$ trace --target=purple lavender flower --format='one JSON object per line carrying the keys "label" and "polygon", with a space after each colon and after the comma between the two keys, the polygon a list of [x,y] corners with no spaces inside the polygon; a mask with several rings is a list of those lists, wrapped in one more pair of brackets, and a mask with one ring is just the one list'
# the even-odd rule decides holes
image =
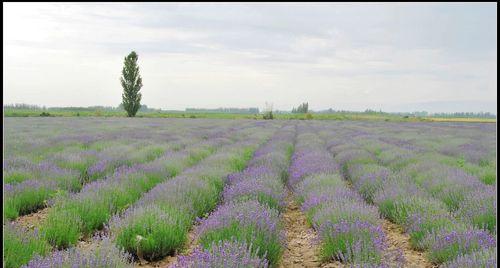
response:
{"label": "purple lavender flower", "polygon": [[177,263],[170,266],[170,268],[193,268],[197,267],[216,268],[222,267],[243,268],[267,268],[269,265],[268,261],[264,258],[259,257],[252,248],[251,244],[249,245],[243,242],[231,241],[220,241],[216,244],[214,241],[209,249],[196,248],[192,254],[188,256],[179,256]]}
{"label": "purple lavender flower", "polygon": [[385,239],[385,235],[381,227],[367,222],[359,221],[341,221],[337,223],[326,222],[321,225],[318,230],[319,236],[324,246],[322,248],[322,255],[324,259],[336,259],[346,263],[364,263],[381,264],[383,251],[387,249]]}
{"label": "purple lavender flower", "polygon": [[292,162],[290,166],[289,173],[289,184],[293,186],[299,182],[303,178],[308,175],[323,173],[328,174],[337,173],[339,169],[338,165],[334,162],[332,156],[327,152],[322,150],[320,151],[308,151],[296,152],[292,157]]}
{"label": "purple lavender flower", "polygon": [[496,238],[487,232],[488,231],[473,229],[463,231],[439,232],[439,231],[427,236],[426,243],[430,245],[430,250],[429,259],[435,263],[441,263],[453,260],[455,258],[461,255],[466,254],[480,250],[496,247]]}
{"label": "purple lavender flower", "polygon": [[441,267],[446,268],[474,268],[478,267],[491,268],[497,267],[497,248],[496,247],[492,248],[484,249],[479,251],[464,255],[460,255],[455,259],[442,265]]}
{"label": "purple lavender flower", "polygon": [[495,186],[483,186],[472,191],[464,197],[464,199],[456,213],[461,219],[473,225],[477,228],[483,228],[488,230],[492,233],[496,233],[497,215],[497,191]]}
{"label": "purple lavender flower", "polygon": [[115,247],[107,237],[101,238],[96,238],[97,247],[87,250],[72,247],[64,251],[56,251],[46,257],[42,257],[38,256],[34,258],[26,265],[22,268],[63,268],[67,267],[84,268],[103,267],[107,268],[122,267],[133,267],[131,255],[122,251]]}
{"label": "purple lavender flower", "polygon": [[263,232],[271,236],[279,235],[282,241],[284,241],[284,234],[281,225],[278,211],[261,204],[253,199],[245,202],[237,202],[225,204],[219,207],[205,219],[201,221],[196,230],[197,236],[202,236],[209,231],[219,229],[225,228],[234,223],[237,223],[242,226],[252,226],[261,232]]}
{"label": "purple lavender flower", "polygon": [[280,210],[284,208],[286,204],[285,201],[285,192],[283,184],[278,176],[270,174],[268,178],[256,177],[258,178],[248,178],[237,182],[225,188],[223,196],[225,202],[229,202],[239,200],[255,199],[262,203],[265,203],[274,208]]}

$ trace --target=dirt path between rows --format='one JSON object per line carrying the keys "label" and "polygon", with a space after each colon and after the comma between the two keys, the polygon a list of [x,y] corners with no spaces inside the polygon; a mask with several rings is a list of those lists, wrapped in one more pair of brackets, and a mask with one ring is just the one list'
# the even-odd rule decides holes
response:
{"label": "dirt path between rows", "polygon": [[282,260],[279,266],[280,268],[295,267],[320,267],[319,251],[319,247],[315,242],[316,235],[313,229],[308,227],[306,218],[294,200],[292,192],[289,190],[286,198],[287,208],[283,214],[283,218],[286,235],[286,239],[287,245],[284,252]]}
{"label": "dirt path between rows", "polygon": [[16,225],[29,229],[33,230],[36,227],[40,227],[42,221],[46,219],[47,216],[49,211],[49,207],[46,207],[46,208],[39,210],[36,212],[18,217],[18,218],[13,221]]}
{"label": "dirt path between rows", "polygon": [[385,219],[383,219],[382,227],[386,235],[387,243],[389,247],[388,250],[390,252],[395,252],[401,250],[403,254],[406,261],[405,267],[419,267],[426,268],[437,267],[431,263],[427,260],[424,253],[416,251],[411,248],[408,234],[404,233],[403,228]]}

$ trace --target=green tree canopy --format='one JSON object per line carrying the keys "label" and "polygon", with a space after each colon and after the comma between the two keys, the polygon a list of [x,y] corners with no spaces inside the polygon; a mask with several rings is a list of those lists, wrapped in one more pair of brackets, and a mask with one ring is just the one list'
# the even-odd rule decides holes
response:
{"label": "green tree canopy", "polygon": [[122,76],[120,79],[123,90],[122,99],[123,107],[126,111],[129,117],[134,117],[141,106],[140,103],[142,95],[139,92],[142,86],[142,79],[139,73],[139,67],[137,64],[138,56],[134,50],[124,59],[124,66],[122,70]]}

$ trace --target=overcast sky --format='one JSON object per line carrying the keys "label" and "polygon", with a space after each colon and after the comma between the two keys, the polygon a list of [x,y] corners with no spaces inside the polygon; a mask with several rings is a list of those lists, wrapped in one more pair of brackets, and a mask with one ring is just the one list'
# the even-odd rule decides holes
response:
{"label": "overcast sky", "polygon": [[193,4],[146,3],[141,4],[97,3],[63,4],[3,3],[4,54],[3,71],[4,103],[25,103],[52,106],[89,106],[96,105],[117,106],[121,101],[120,75],[124,57],[134,49],[139,55],[140,72],[143,78],[142,103],[154,108],[181,109],[188,107],[263,107],[266,101],[273,103],[275,109],[288,110],[307,100],[311,109],[339,109],[362,110],[369,108],[387,111],[427,110],[432,111],[496,111],[497,64],[497,3],[470,4],[463,3],[445,4],[420,3],[390,4],[345,3],[291,4],[245,4],[241,3]]}

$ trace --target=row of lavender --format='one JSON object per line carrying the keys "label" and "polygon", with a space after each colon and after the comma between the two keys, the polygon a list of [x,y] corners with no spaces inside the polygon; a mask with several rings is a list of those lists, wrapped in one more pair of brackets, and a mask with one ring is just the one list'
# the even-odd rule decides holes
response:
{"label": "row of lavender", "polygon": [[411,177],[414,182],[431,196],[443,202],[448,210],[458,216],[464,221],[468,222],[477,227],[488,229],[491,233],[496,233],[496,209],[495,186],[484,185],[478,178],[467,173],[459,168],[439,163],[434,153],[430,153],[420,146],[415,145],[411,146],[395,145],[377,133],[372,133],[360,130],[360,128],[351,126],[346,128],[328,128],[327,133],[334,131],[336,135],[330,135],[330,148],[339,152],[347,150],[346,156],[354,154],[358,162],[363,161],[367,163],[376,163]]}
{"label": "row of lavender", "polygon": [[200,245],[190,256],[180,256],[178,262],[172,267],[273,267],[277,266],[284,248],[284,232],[279,213],[285,209],[285,197],[286,193],[284,183],[287,177],[287,170],[290,157],[293,150],[293,142],[295,134],[294,126],[287,126],[280,130],[264,145],[257,150],[246,169],[241,172],[231,174],[228,178],[228,183],[223,192],[223,203],[205,219],[202,220],[196,230],[196,236]]}
{"label": "row of lavender", "polygon": [[[457,168],[431,162],[419,155],[422,151],[416,148],[412,150],[381,141],[379,137],[364,133],[360,134],[356,128],[352,129],[327,128],[322,134],[329,141],[328,145],[336,160],[341,166],[344,175],[367,201],[377,205],[381,214],[395,223],[403,225],[410,236],[411,245],[417,250],[428,250],[428,259],[434,263],[458,267],[468,258],[465,254],[473,254],[475,265],[486,265],[497,261],[491,258],[491,252],[496,250],[496,238],[489,233],[496,234],[496,187],[483,184],[476,178]],[[459,264],[454,260],[459,257]],[[485,255],[486,259],[478,258]]]}
{"label": "row of lavender", "polygon": [[[198,159],[209,153],[213,150],[208,141],[205,141],[206,147],[200,144],[182,151],[171,153],[147,165],[139,164],[132,167],[121,167],[109,178],[87,184],[81,192],[73,194],[67,197],[60,197],[54,201],[54,206],[49,209],[48,217],[42,224],[42,232],[35,238],[42,241],[24,241],[17,239],[7,240],[4,255],[9,267],[16,267],[28,261],[35,252],[41,255],[46,254],[50,244],[60,249],[73,245],[80,239],[81,235],[91,236],[93,231],[102,227],[113,213],[122,209],[138,198],[142,193],[155,184],[173,175],[186,166],[192,164]],[[21,251],[16,251],[17,245],[22,246],[29,249],[31,244],[39,244],[44,247]]]}
{"label": "row of lavender", "polygon": [[[194,219],[204,214],[214,207],[222,188],[221,183],[223,177],[230,173],[243,168],[255,146],[268,136],[273,127],[269,126],[271,130],[264,130],[260,126],[225,134],[230,138],[218,137],[213,141],[218,148],[216,153],[204,159],[199,163],[185,170],[170,180],[158,184],[122,213],[118,213],[113,216],[106,228],[106,233],[111,237],[102,239],[101,244],[107,245],[108,249],[103,251],[104,245],[89,253],[83,250],[72,248],[65,251],[57,251],[45,258],[38,257],[29,263],[27,267],[43,267],[48,264],[52,267],[63,267],[67,265],[77,265],[83,262],[95,261],[100,266],[105,266],[106,261],[115,260],[111,267],[118,267],[122,264],[138,259],[156,260],[182,248],[187,237],[187,233]],[[141,168],[142,173],[159,170],[149,167]],[[130,190],[130,186],[122,189]],[[115,245],[109,249],[110,244]]]}
{"label": "row of lavender", "polygon": [[[175,175],[181,170],[194,164],[213,152],[214,148],[221,144],[232,142],[223,136],[231,137],[232,133],[238,138],[242,133],[233,133],[235,131],[241,132],[242,129],[258,125],[252,122],[239,127],[217,128],[213,130],[198,133],[204,136],[202,140],[209,139],[196,143],[194,139],[192,144],[183,150],[169,153],[151,162],[142,164],[138,163],[130,167],[124,167],[117,169],[115,173],[107,179],[87,184],[80,193],[67,196],[61,196],[54,201],[54,206],[49,209],[48,219],[42,223],[42,232],[33,240],[29,233],[16,239],[5,241],[4,256],[10,257],[7,267],[16,267],[30,259],[34,253],[46,254],[50,246],[38,240],[46,241],[58,248],[64,248],[75,244],[82,235],[89,236],[96,230],[102,228],[113,213],[120,211],[132,204],[144,192],[167,178]],[[30,244],[41,244],[42,247],[31,248]],[[4,226],[7,230],[15,233],[20,232]],[[19,247],[26,249],[19,252],[15,249]],[[260,132],[260,127],[253,130],[253,132]],[[30,237],[29,240],[22,237]]]}
{"label": "row of lavender", "polygon": [[309,222],[318,233],[321,246],[321,256],[323,261],[337,260],[349,265],[369,267],[382,267],[395,262],[402,266],[404,260],[401,254],[394,256],[386,255],[387,246],[385,234],[381,227],[381,221],[376,207],[366,204],[361,196],[351,190],[339,174],[339,167],[325,147],[324,143],[317,134],[311,132],[310,126],[301,125],[297,139],[296,148],[290,168],[290,178],[289,183],[296,195],[297,199]]}
{"label": "row of lavender", "polygon": [[[15,153],[6,154],[3,171],[5,192],[4,199],[4,219],[14,219],[21,215],[29,214],[47,205],[45,201],[62,192],[74,193],[80,191],[85,183],[108,177],[119,167],[149,162],[169,152],[179,150],[188,144],[202,139],[199,133],[199,128],[186,125],[169,126],[155,131],[132,128],[133,131],[122,134],[116,132],[117,130],[110,131],[104,134],[89,132],[42,139],[37,137],[31,137],[21,144],[22,138],[13,139],[18,144],[9,146],[16,148]],[[24,149],[24,153],[17,153],[20,149]],[[9,138],[6,148],[12,142]],[[92,132],[100,130],[91,128]],[[68,130],[69,126],[62,127]]]}
{"label": "row of lavender", "polygon": [[[50,244],[60,248],[75,244],[82,234],[90,235],[95,228],[99,228],[108,217],[112,211],[128,204],[154,183],[175,174],[176,170],[194,161],[208,153],[212,150],[207,142],[200,139],[187,132],[186,138],[193,136],[192,142],[201,146],[190,147],[183,151],[170,151],[156,161],[148,162],[138,161],[135,167],[122,166],[109,176],[109,181],[106,179],[87,184],[78,195],[76,191],[65,192],[58,188],[59,183],[64,183],[66,179],[71,180],[78,179],[78,176],[64,178],[55,176],[49,171],[64,171],[63,167],[55,169],[46,161],[35,167],[47,167],[38,170],[40,176],[15,184],[8,183],[4,185],[4,212],[25,207],[25,210],[18,210],[27,213],[41,207],[55,203],[55,207],[48,210],[49,214],[48,220],[42,223],[43,231],[43,238],[39,234],[32,237],[31,231],[16,230],[8,223],[3,229],[13,234],[20,233],[27,233],[23,235],[13,235],[4,241],[4,259],[7,267],[18,267],[29,260],[34,253],[45,254],[50,250]],[[148,169],[149,178],[142,177],[136,182],[131,174],[125,175],[130,171],[140,167]],[[220,132],[206,131],[202,135],[217,137]],[[162,170],[151,170],[156,166],[164,165]],[[223,131],[227,128],[222,127],[216,131]],[[166,133],[165,138],[174,137]],[[7,169],[8,171],[15,170],[15,168]],[[195,127],[193,134],[198,131]],[[187,138],[184,143],[189,143]],[[135,143],[141,143],[137,139]],[[50,159],[50,153],[46,153]],[[52,184],[56,180],[58,184]],[[127,158],[127,154],[122,157]],[[202,145],[206,142],[207,146]],[[140,147],[136,148],[141,151]],[[135,134],[131,136],[139,136]]]}
{"label": "row of lavender", "polygon": [[496,184],[496,130],[494,124],[438,123],[440,124],[418,123],[396,123],[354,122],[339,122],[330,125],[336,130],[341,130],[347,128],[353,130],[352,134],[359,139],[366,135],[377,138],[381,143],[392,145],[401,149],[417,152],[422,159],[426,159],[459,169],[464,171],[470,175],[477,177],[483,183],[491,185]]}
{"label": "row of lavender", "polygon": [[157,260],[168,255],[172,255],[183,247],[187,239],[187,234],[196,218],[201,217],[214,209],[219,200],[227,175],[243,169],[258,144],[265,140],[273,130],[261,130],[249,132],[246,136],[239,138],[236,144],[226,146],[213,155],[194,167],[187,170],[180,175],[169,181],[159,185],[149,192],[133,207],[127,210],[123,215],[115,217],[110,224],[111,232],[116,241],[117,245],[138,257],[148,260]]}

